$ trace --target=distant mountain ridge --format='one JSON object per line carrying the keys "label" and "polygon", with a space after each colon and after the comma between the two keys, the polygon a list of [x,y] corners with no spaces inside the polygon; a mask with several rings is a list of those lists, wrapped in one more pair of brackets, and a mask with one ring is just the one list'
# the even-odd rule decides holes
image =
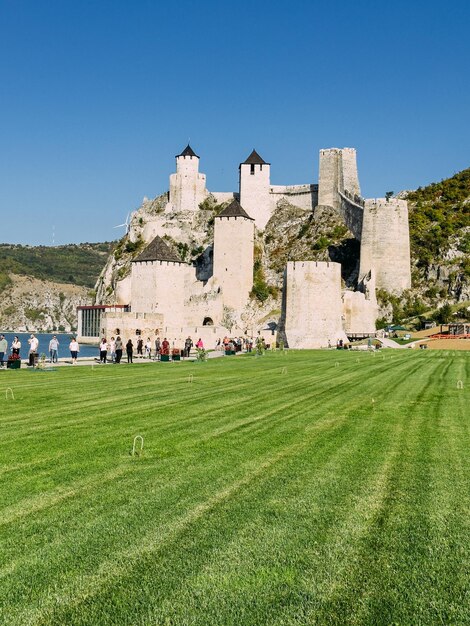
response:
{"label": "distant mountain ridge", "polygon": [[28,246],[17,244],[0,243],[0,288],[4,288],[8,283],[8,276],[12,274],[28,276],[42,280],[47,280],[93,288],[107,258],[115,244],[110,242],[92,243],[72,244],[57,246]]}

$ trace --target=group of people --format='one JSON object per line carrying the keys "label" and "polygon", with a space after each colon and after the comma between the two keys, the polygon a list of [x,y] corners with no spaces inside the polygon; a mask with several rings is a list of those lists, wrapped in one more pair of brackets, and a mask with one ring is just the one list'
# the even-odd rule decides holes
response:
{"label": "group of people", "polygon": [[138,357],[159,360],[162,354],[169,354],[170,343],[165,337],[162,342],[159,336],[155,340],[153,344],[149,336],[146,342],[139,336],[136,341],[136,347],[131,338],[124,344],[123,339],[119,336],[113,337],[108,341],[104,336],[101,340],[99,347],[99,361],[104,364],[109,362],[117,364],[121,363],[123,355],[124,349],[127,357],[127,363],[133,363],[134,353],[134,346]]}
{"label": "group of people", "polygon": [[[99,362],[105,364],[110,362],[120,364],[125,350],[127,358],[127,363],[133,363],[134,353],[134,342],[130,338],[126,343],[118,334],[109,340],[102,338],[99,347]],[[146,342],[139,336],[136,340],[135,345],[137,357],[160,360],[161,356],[170,354],[170,343],[166,337],[162,341],[158,335],[153,342],[148,336]],[[251,353],[253,346],[253,340],[248,338],[230,338],[226,336],[222,339],[218,339],[214,349],[218,350],[246,351]],[[201,338],[194,344],[192,339],[189,335],[184,342],[184,347],[181,351],[181,356],[188,358],[194,346],[198,350],[204,350],[204,344]],[[34,365],[34,360],[37,356],[39,341],[32,333],[28,340],[29,348],[28,352],[29,360],[29,365]],[[58,363],[59,340],[54,334],[49,343],[49,354],[51,363]],[[80,347],[76,338],[72,337],[69,344],[69,349],[73,366],[77,363]],[[0,334],[0,367],[4,366],[5,356],[8,352],[8,344],[4,335]],[[10,347],[10,352],[20,357],[21,343],[16,335]],[[173,348],[173,352],[177,349]]]}
{"label": "group of people", "polygon": [[247,352],[252,352],[253,346],[253,339],[246,337],[240,337],[230,338],[226,336],[221,340],[220,337],[216,344],[216,350],[220,350],[240,352],[244,350]]}
{"label": "group of people", "polygon": [[[28,340],[29,348],[28,352],[29,360],[29,365],[33,365],[35,356],[39,345],[39,341],[35,335],[33,333]],[[5,360],[5,355],[8,355],[8,343],[4,335],[0,333],[0,367],[3,369]],[[10,354],[20,358],[20,352],[22,345],[18,336],[15,335],[10,347]]]}
{"label": "group of people", "polygon": [[[170,354],[170,343],[166,337],[162,340],[158,335],[153,342],[148,336],[146,342],[140,336],[135,340],[135,345],[131,338],[125,343],[119,335],[108,340],[105,336],[101,339],[99,347],[99,362],[105,364],[110,362],[118,365],[121,361],[125,350],[128,363],[133,363],[134,354],[139,357],[156,360],[160,360],[161,356]],[[204,349],[204,344],[200,337],[195,345],[191,337],[188,336],[184,343],[184,347],[181,351],[173,346],[173,351],[178,350],[183,357],[189,357],[192,349],[194,345],[198,349]]]}

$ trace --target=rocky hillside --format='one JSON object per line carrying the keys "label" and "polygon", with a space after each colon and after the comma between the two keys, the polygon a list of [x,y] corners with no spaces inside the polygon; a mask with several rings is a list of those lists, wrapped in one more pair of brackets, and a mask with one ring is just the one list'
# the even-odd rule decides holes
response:
{"label": "rocky hillside", "polygon": [[69,332],[76,327],[76,305],[93,301],[94,295],[92,288],[114,244],[108,243],[90,244],[86,244],[51,247],[40,246],[36,247],[6,244],[0,244],[0,286],[2,293],[0,304],[0,330],[25,331],[60,331]]}
{"label": "rocky hillside", "polygon": [[8,288],[4,291],[0,306],[0,327],[2,331],[26,332],[31,331],[41,332],[56,331],[69,332],[76,329],[76,306],[89,301],[89,289],[79,286],[42,280],[28,276],[22,276],[11,274]]}
{"label": "rocky hillside", "polygon": [[408,199],[412,266],[412,289],[399,299],[383,292],[378,294],[384,316],[383,323],[391,319],[395,322],[408,321],[419,325],[419,320],[427,317],[443,323],[456,319],[470,319],[470,290],[470,167],[449,178],[414,191],[402,192],[400,196]]}

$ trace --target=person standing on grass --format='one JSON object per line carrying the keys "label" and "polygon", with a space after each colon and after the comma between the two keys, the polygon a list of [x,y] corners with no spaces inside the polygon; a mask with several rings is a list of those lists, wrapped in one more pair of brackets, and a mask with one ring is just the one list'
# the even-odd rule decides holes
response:
{"label": "person standing on grass", "polygon": [[76,365],[79,352],[79,345],[75,337],[73,337],[69,345],[69,349],[71,354],[72,360],[72,365]]}
{"label": "person standing on grass", "polygon": [[137,355],[143,356],[143,340],[139,337],[137,341]]}
{"label": "person standing on grass", "polygon": [[118,364],[120,363],[122,356],[123,349],[123,345],[122,340],[120,336],[117,336],[115,342],[115,363]]}
{"label": "person standing on grass", "polygon": [[100,351],[100,363],[105,363],[106,365],[108,344],[106,338],[102,338],[99,349]]}
{"label": "person standing on grass", "polygon": [[203,342],[201,338],[199,338],[196,344],[196,348],[199,349],[203,349],[204,347]]}
{"label": "person standing on grass", "polygon": [[21,343],[18,337],[19,336],[15,336],[11,346],[11,350],[12,354],[20,355]]}
{"label": "person standing on grass", "polygon": [[110,350],[111,360],[113,364],[115,362],[116,354],[116,345],[115,338],[113,337],[111,337],[110,346]]}
{"label": "person standing on grass", "polygon": [[151,357],[152,344],[151,343],[150,337],[148,337],[145,346],[145,352],[146,358],[150,359]]}
{"label": "person standing on grass", "polygon": [[161,350],[161,342],[160,337],[157,336],[155,340],[155,346],[156,356],[156,360],[160,360]]}
{"label": "person standing on grass", "polygon": [[185,352],[184,356],[187,357],[191,356],[190,355],[190,352],[193,345],[192,339],[189,335],[185,341]]}
{"label": "person standing on grass", "polygon": [[29,366],[33,366],[34,364],[34,356],[36,355],[39,344],[39,340],[36,338],[34,334],[31,334],[30,339],[28,339],[28,342],[30,346],[29,353]]}
{"label": "person standing on grass", "polygon": [[126,345],[127,361],[129,363],[133,363],[133,344],[131,339],[129,339]]}
{"label": "person standing on grass", "polygon": [[57,363],[58,361],[58,353],[59,343],[55,335],[54,335],[50,341],[49,346],[50,362],[53,363]]}
{"label": "person standing on grass", "polygon": [[3,334],[1,334],[0,337],[0,367],[3,368],[4,366],[4,360],[5,352],[6,354],[8,348],[8,344]]}

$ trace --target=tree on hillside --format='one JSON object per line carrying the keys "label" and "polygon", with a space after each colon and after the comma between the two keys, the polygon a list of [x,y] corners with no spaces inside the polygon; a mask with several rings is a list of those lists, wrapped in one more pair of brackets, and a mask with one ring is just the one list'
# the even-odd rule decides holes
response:
{"label": "tree on hillside", "polygon": [[437,312],[436,317],[436,321],[440,324],[445,324],[449,323],[452,319],[452,315],[453,313],[451,305],[449,303],[445,303]]}

